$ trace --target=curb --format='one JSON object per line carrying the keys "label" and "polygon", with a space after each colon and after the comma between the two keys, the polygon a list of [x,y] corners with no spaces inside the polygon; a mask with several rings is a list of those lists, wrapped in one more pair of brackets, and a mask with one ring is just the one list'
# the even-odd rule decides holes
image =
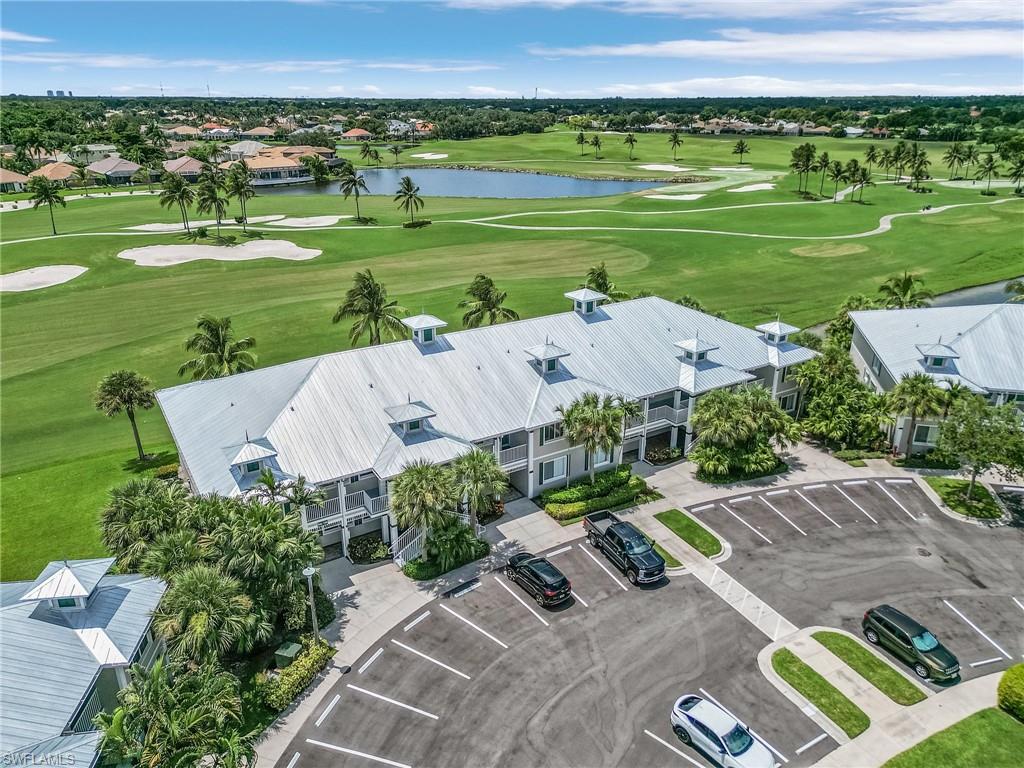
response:
{"label": "curb", "polygon": [[[1010,524],[1013,518],[996,492],[984,481],[977,481],[992,497],[1003,513],[1000,518],[990,519],[973,518],[957,512],[946,505],[939,495],[925,480],[925,476],[915,475],[915,482],[925,493],[928,498],[946,517],[954,520],[959,523],[985,528],[995,528],[1004,527]],[[940,477],[950,477],[946,475],[929,475]]]}
{"label": "curb", "polygon": [[[823,631],[843,635],[855,641],[864,649],[868,650],[878,659],[897,672],[906,680],[913,684],[917,689],[928,697],[935,695],[936,691],[931,690],[926,686],[914,675],[896,665],[877,648],[855,634],[842,629],[824,626],[806,627],[812,637],[815,632]],[[904,707],[913,705],[898,705]]]}

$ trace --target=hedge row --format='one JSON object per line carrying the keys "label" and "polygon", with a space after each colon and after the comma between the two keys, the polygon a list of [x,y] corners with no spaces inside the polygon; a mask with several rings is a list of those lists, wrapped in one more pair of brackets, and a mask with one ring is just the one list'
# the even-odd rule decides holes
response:
{"label": "hedge row", "polygon": [[336,649],[328,643],[322,641],[314,646],[312,636],[306,635],[300,639],[303,648],[292,664],[285,668],[275,677],[266,679],[262,686],[262,695],[267,706],[276,711],[282,711],[299,695],[307,688],[316,676],[327,664],[336,653]]}
{"label": "hedge row", "polygon": [[1020,721],[1024,723],[1024,664],[1017,664],[1004,671],[998,685],[997,694],[999,706]]}
{"label": "hedge row", "polygon": [[564,488],[549,489],[541,494],[540,499],[542,506],[546,506],[550,504],[568,504],[606,496],[616,489],[626,485],[630,481],[631,471],[629,465],[623,464],[616,468],[595,474],[594,483],[590,482],[589,478],[580,480]]}
{"label": "hedge row", "polygon": [[627,504],[633,501],[641,494],[649,490],[643,479],[637,476],[631,476],[624,486],[615,489],[607,495],[569,503],[550,503],[545,506],[545,511],[556,520],[568,520],[608,508],[612,508]]}

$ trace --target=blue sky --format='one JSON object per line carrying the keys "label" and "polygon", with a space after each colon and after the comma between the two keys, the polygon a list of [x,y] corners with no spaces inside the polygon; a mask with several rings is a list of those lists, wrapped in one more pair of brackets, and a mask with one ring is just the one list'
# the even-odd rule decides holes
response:
{"label": "blue sky", "polygon": [[44,94],[47,89],[71,90],[77,95],[152,95],[206,95],[240,96],[473,97],[540,97],[933,94],[1024,93],[1024,4],[1016,0],[597,0],[434,0],[378,2],[371,0],[305,0],[290,2],[163,2],[143,0],[98,3],[4,0],[0,46],[0,93]]}

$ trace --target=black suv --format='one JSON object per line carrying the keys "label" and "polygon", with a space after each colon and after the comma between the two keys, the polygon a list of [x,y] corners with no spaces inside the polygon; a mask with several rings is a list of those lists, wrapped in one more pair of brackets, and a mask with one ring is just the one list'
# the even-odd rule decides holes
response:
{"label": "black suv", "polygon": [[862,628],[868,641],[873,644],[882,646],[912,666],[919,678],[940,681],[956,680],[959,676],[960,667],[956,657],[930,632],[915,620],[889,605],[882,605],[870,609],[863,615]]}
{"label": "black suv", "polygon": [[562,602],[569,598],[571,593],[571,583],[559,570],[546,559],[529,553],[519,553],[509,558],[505,571],[506,577],[522,586],[542,606],[554,605]]}

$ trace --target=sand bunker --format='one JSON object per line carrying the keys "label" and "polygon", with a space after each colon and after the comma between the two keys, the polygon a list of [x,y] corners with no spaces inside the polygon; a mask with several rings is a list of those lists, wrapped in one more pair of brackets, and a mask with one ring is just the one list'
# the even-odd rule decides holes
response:
{"label": "sand bunker", "polygon": [[854,243],[825,243],[802,246],[791,249],[791,253],[799,256],[817,258],[832,258],[853,255],[865,252],[869,250],[867,246]]}
{"label": "sand bunker", "polygon": [[775,183],[759,183],[757,184],[752,184],[732,189],[726,190],[729,192],[744,192],[765,191],[775,189]]}
{"label": "sand bunker", "polygon": [[412,154],[411,157],[423,159],[428,160],[439,160],[447,158],[449,154],[435,153],[431,152],[422,153]]}
{"label": "sand bunker", "polygon": [[281,240],[252,240],[236,246],[220,246],[192,244],[157,245],[134,248],[118,253],[119,258],[131,260],[140,266],[163,267],[200,260],[241,261],[269,258],[292,260],[310,260],[322,254],[322,250],[302,248],[289,241]]}
{"label": "sand bunker", "polygon": [[673,172],[685,172],[695,170],[692,168],[682,167],[671,164],[647,164],[636,166],[636,167],[643,170]]}
{"label": "sand bunker", "polygon": [[736,167],[711,167],[710,170],[715,171],[725,172],[742,171],[750,171],[754,170],[751,166],[738,166]]}
{"label": "sand bunker", "polygon": [[334,215],[330,216],[304,217],[283,218],[270,222],[270,226],[291,227],[320,227],[331,226],[337,224],[339,220],[353,218],[351,215]]}
{"label": "sand bunker", "polygon": [[79,276],[87,271],[86,267],[74,265],[47,265],[0,275],[0,292],[19,292],[36,290],[67,282]]}
{"label": "sand bunker", "polygon": [[[124,227],[129,230],[163,233],[183,232],[184,228],[183,223],[154,223]],[[285,215],[267,215],[263,216],[248,217],[247,221],[249,224],[260,223],[284,219]],[[194,229],[198,227],[216,227],[216,220],[189,221],[190,228]],[[222,220],[221,225],[226,226],[234,225],[234,218]]]}
{"label": "sand bunker", "polygon": [[653,194],[649,195],[644,195],[645,199],[669,200],[676,201],[690,201],[699,199],[705,196],[704,194],[684,194],[680,195],[662,194]]}

